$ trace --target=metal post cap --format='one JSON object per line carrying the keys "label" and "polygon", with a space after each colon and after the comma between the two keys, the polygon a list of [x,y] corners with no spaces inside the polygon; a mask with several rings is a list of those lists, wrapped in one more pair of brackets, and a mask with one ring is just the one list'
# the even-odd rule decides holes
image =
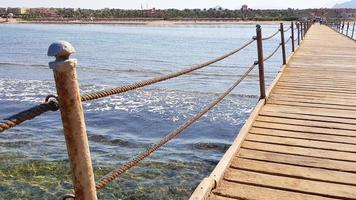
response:
{"label": "metal post cap", "polygon": [[52,57],[56,57],[57,60],[64,60],[68,59],[71,54],[75,52],[76,52],[74,48],[69,42],[63,41],[58,41],[53,43],[49,46],[47,55]]}

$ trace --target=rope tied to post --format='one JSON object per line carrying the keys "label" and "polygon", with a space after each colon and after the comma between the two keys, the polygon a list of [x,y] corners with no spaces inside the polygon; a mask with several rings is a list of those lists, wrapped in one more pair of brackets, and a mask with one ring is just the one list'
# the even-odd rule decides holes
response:
{"label": "rope tied to post", "polygon": [[194,116],[188,120],[175,130],[165,137],[158,143],[150,147],[145,151],[141,153],[137,156],[124,164],[99,180],[96,184],[96,189],[99,190],[103,188],[116,179],[120,177],[120,176],[143,160],[158,149],[179,135],[203,116],[217,105],[237,87],[249,74],[254,68],[258,64],[254,63],[232,86],[216,99],[209,104]]}
{"label": "rope tied to post", "polygon": [[5,131],[22,123],[25,121],[30,120],[36,117],[41,115],[46,112],[51,111],[57,111],[59,108],[58,103],[55,96],[51,95],[50,95],[46,97],[45,102],[31,108],[27,110],[21,112],[3,120],[0,124],[0,133]]}

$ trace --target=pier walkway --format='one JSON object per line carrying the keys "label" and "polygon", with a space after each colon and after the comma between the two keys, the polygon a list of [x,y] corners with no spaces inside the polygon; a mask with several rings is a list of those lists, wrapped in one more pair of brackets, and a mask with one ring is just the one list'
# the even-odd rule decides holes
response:
{"label": "pier walkway", "polygon": [[289,59],[288,63],[283,68],[272,85],[267,100],[261,100],[232,145],[211,175],[200,184],[190,199],[212,199],[216,200],[239,199],[264,199],[268,200],[297,199],[356,199],[356,53],[356,43],[351,39],[338,33],[327,26],[313,25],[308,32],[300,47]]}

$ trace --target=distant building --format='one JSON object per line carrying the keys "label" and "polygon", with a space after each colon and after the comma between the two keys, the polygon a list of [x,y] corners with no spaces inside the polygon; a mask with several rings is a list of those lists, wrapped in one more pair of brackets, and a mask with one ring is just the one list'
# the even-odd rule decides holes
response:
{"label": "distant building", "polygon": [[242,4],[241,11],[248,11],[248,5],[244,4],[243,6]]}
{"label": "distant building", "polygon": [[349,19],[355,19],[356,17],[356,11],[353,9],[342,9],[341,16],[342,18]]}
{"label": "distant building", "polygon": [[161,14],[161,10],[153,8],[152,9],[148,9],[144,10],[145,15],[148,16],[152,17],[156,17]]}
{"label": "distant building", "polygon": [[12,13],[16,16],[17,15],[23,15],[27,13],[28,9],[26,8],[13,8],[9,7],[8,9],[7,7],[7,13]]}
{"label": "distant building", "polygon": [[7,14],[7,8],[0,8],[0,15],[4,15]]}
{"label": "distant building", "polygon": [[28,10],[27,14],[35,14],[45,17],[56,17],[58,16],[57,11],[57,9],[53,8],[32,8]]}

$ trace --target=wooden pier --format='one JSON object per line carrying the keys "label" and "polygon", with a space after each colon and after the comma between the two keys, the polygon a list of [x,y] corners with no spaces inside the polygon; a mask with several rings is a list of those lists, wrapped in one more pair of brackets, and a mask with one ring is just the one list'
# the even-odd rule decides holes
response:
{"label": "wooden pier", "polygon": [[300,199],[356,199],[356,53],[356,45],[355,41],[336,32],[327,26],[313,25],[300,46],[283,67],[267,94],[267,100],[261,100],[242,129],[231,147],[224,156],[210,176],[202,181],[190,199],[212,199],[217,200],[240,199],[264,199],[269,200]]}

